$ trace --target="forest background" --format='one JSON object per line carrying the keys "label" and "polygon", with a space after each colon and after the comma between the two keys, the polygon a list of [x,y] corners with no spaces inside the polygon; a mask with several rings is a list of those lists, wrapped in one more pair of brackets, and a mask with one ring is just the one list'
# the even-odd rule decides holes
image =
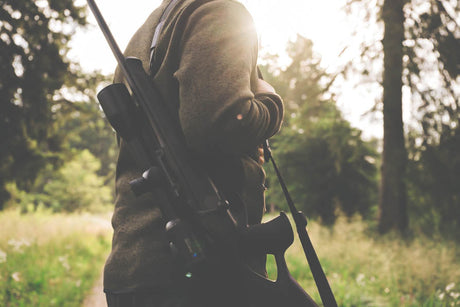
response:
{"label": "forest background", "polygon": [[[431,306],[460,304],[460,270],[458,242],[460,235],[460,129],[459,91],[460,51],[459,2],[451,0],[391,1],[353,0],[344,7],[351,18],[360,18],[361,27],[381,27],[381,37],[360,46],[360,57],[343,65],[340,71],[330,73],[323,66],[311,39],[299,35],[286,46],[287,61],[262,49],[260,61],[265,78],[273,85],[284,99],[287,114],[281,132],[270,141],[296,204],[312,221],[312,228],[318,227],[318,245],[331,245],[329,250],[323,246],[326,271],[340,275],[343,280],[333,284],[343,306],[365,306],[384,305]],[[105,218],[112,205],[117,147],[116,138],[100,110],[95,98],[98,89],[110,82],[112,76],[96,71],[88,72],[68,57],[70,41],[78,28],[87,25],[88,10],[81,3],[68,0],[3,0],[0,9],[0,207],[2,219],[17,221],[16,225],[33,224],[38,220],[57,224],[69,215]],[[56,292],[45,273],[29,272],[28,278],[21,277],[13,264],[18,255],[44,249],[39,240],[22,241],[20,228],[2,222],[0,249],[0,277],[8,286],[0,292],[0,302],[13,306],[21,299],[27,300],[26,293]],[[366,116],[383,117],[383,138],[363,138],[363,132],[347,121],[337,103],[337,85],[350,79],[357,80],[357,84],[374,90],[375,103]],[[105,258],[109,235],[105,232],[77,228],[81,233],[76,242],[88,237],[97,238],[93,245],[80,248],[101,261]],[[267,207],[273,211],[287,209],[271,168],[267,167],[268,178]],[[412,271],[405,271],[408,262],[416,263],[425,254],[441,261],[423,276],[412,275],[421,268],[415,265]],[[403,97],[415,110],[410,121],[404,122],[402,114]],[[378,271],[374,266],[383,266],[379,259],[393,252],[392,264]],[[354,258],[334,256],[334,248],[349,251]],[[368,278],[367,291],[348,289],[350,278],[359,290]],[[350,241],[357,241],[359,254],[350,252]],[[68,258],[56,259],[62,267]],[[339,237],[346,231],[350,237]]]}

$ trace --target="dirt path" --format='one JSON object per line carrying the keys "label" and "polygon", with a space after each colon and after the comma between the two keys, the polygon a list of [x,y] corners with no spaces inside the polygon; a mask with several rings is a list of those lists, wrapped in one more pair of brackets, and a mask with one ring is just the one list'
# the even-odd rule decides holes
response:
{"label": "dirt path", "polygon": [[83,307],[107,307],[105,296],[103,292],[102,277],[102,272],[101,275],[89,294],[86,298],[82,306]]}
{"label": "dirt path", "polygon": [[[107,307],[105,295],[103,292],[103,273],[101,269],[101,273],[99,278],[94,285],[90,292],[85,299],[83,303],[82,307]],[[112,215],[105,217],[91,216],[87,218],[93,221],[90,227],[89,231],[96,233],[103,233],[107,231],[112,231],[110,220]]]}

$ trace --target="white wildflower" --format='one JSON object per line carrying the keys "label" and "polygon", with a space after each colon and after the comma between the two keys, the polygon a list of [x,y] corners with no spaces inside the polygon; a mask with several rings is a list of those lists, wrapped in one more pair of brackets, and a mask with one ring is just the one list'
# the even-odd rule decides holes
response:
{"label": "white wildflower", "polygon": [[365,284],[365,275],[361,273],[356,277],[356,280],[357,284],[362,286],[363,285]]}
{"label": "white wildflower", "polygon": [[444,291],[443,293],[442,291],[438,296],[439,299],[442,300],[444,299],[445,295]]}
{"label": "white wildflower", "polygon": [[390,291],[390,289],[389,288],[385,288],[384,291],[384,292],[388,294]]}
{"label": "white wildflower", "polygon": [[30,241],[29,241],[25,239],[15,240],[17,239],[11,239],[8,241],[8,245],[10,245],[13,249],[14,251],[22,253],[23,251],[23,247],[28,247],[31,245]]}
{"label": "white wildflower", "polygon": [[455,286],[455,283],[453,282],[449,284],[448,284],[445,289],[446,292],[448,292],[452,290]]}
{"label": "white wildflower", "polygon": [[456,299],[460,297],[460,293],[456,292],[451,292],[450,295],[452,298],[456,300]]}
{"label": "white wildflower", "polygon": [[66,255],[64,256],[60,256],[59,255],[58,260],[67,271],[68,269],[69,271],[70,267],[68,260],[68,256]]}
{"label": "white wildflower", "polygon": [[6,252],[5,252],[1,250],[0,251],[0,263],[3,263],[7,261],[7,256]]}
{"label": "white wildflower", "polygon": [[21,281],[21,277],[19,272],[15,272],[10,276],[12,277],[14,281],[19,282]]}

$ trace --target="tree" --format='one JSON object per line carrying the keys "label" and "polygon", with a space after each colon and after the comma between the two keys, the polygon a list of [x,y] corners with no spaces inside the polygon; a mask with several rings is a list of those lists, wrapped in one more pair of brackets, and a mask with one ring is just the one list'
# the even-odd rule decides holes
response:
{"label": "tree", "polygon": [[382,9],[382,17],[384,24],[384,36],[383,40],[384,56],[383,89],[383,115],[384,127],[381,182],[379,205],[379,232],[384,233],[392,229],[397,229],[403,233],[408,227],[405,175],[407,155],[405,147],[402,113],[402,86],[404,23],[404,15],[403,8],[406,0],[385,0]]}
{"label": "tree", "polygon": [[[382,83],[384,90],[383,99],[379,101],[374,110],[382,110],[384,114],[384,143],[380,208],[381,212],[379,226],[381,233],[392,229],[405,230],[408,224],[406,198],[406,183],[411,187],[409,205],[415,207],[411,212],[421,211],[419,203],[426,203],[427,197],[422,200],[415,198],[414,187],[420,183],[420,178],[433,175],[419,173],[423,168],[424,172],[436,169],[434,165],[427,167],[421,165],[427,161],[438,161],[442,167],[441,159],[422,159],[425,150],[441,145],[441,139],[445,140],[456,133],[460,117],[458,84],[460,36],[460,30],[457,19],[460,7],[454,2],[446,0],[402,0],[394,1],[372,0],[349,0],[347,8],[367,11],[365,23],[380,22],[384,28],[383,44],[377,43],[382,37],[377,34],[376,41],[366,42],[361,46],[365,69],[362,71],[367,81],[371,72],[367,67],[375,67],[372,62],[381,60],[383,71],[374,75],[375,82]],[[415,115],[413,119],[418,122],[405,123],[411,152],[409,164],[411,169],[407,175],[404,170],[408,161],[404,139],[404,126],[400,115],[401,87],[407,89],[405,99],[412,103]],[[423,207],[429,212],[436,210],[437,204],[434,200],[429,207]],[[372,9],[377,6],[381,8],[379,16],[372,14]],[[384,81],[379,80],[378,74],[382,74]],[[383,59],[380,50],[383,45]],[[453,146],[446,146],[444,150]]]}
{"label": "tree", "polygon": [[76,7],[72,0],[55,0],[41,1],[19,0],[3,0],[0,9],[0,76],[0,210],[9,195],[5,188],[6,181],[15,181],[22,188],[26,188],[32,184],[38,172],[48,163],[58,163],[62,140],[56,130],[55,120],[60,110],[61,102],[56,101],[58,92],[68,80],[70,63],[66,58],[70,38],[77,26],[86,24],[85,10],[81,7]]}
{"label": "tree", "polygon": [[[285,69],[276,68],[275,58],[270,59],[270,65],[262,66],[266,79],[273,84],[284,100],[286,112],[284,124],[280,134],[273,138],[272,143],[274,154],[278,159],[283,173],[286,177],[292,195],[298,205],[310,216],[320,217],[322,222],[329,225],[334,223],[338,209],[350,216],[356,213],[367,216],[376,199],[376,183],[375,152],[372,147],[361,139],[361,132],[353,127],[345,120],[335,104],[333,96],[328,89],[334,79],[321,68],[319,57],[313,53],[313,43],[304,37],[298,36],[296,41],[289,44],[288,54],[293,62]],[[268,166],[267,169],[270,186],[267,201],[269,203],[284,204],[282,193],[274,182],[274,175]]]}

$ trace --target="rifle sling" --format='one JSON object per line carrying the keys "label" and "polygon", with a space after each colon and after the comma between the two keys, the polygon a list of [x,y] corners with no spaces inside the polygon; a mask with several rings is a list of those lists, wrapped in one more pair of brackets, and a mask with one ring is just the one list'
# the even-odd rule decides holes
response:
{"label": "rifle sling", "polygon": [[272,155],[268,140],[264,144],[264,152],[266,160],[271,160],[274,169],[288,205],[292,216],[296,225],[296,229],[309,265],[320,295],[322,302],[325,307],[338,307],[333,293],[330,287],[329,283],[320,263],[318,257],[309,237],[306,227],[307,225],[307,220],[304,214],[296,209],[283,178]]}
{"label": "rifle sling", "polygon": [[160,35],[167,17],[168,17],[173,8],[175,7],[180,0],[171,0],[162,13],[158,24],[156,27],[152,41],[150,49],[150,66],[152,65],[153,61],[153,57],[155,50],[156,47],[158,43]]}

